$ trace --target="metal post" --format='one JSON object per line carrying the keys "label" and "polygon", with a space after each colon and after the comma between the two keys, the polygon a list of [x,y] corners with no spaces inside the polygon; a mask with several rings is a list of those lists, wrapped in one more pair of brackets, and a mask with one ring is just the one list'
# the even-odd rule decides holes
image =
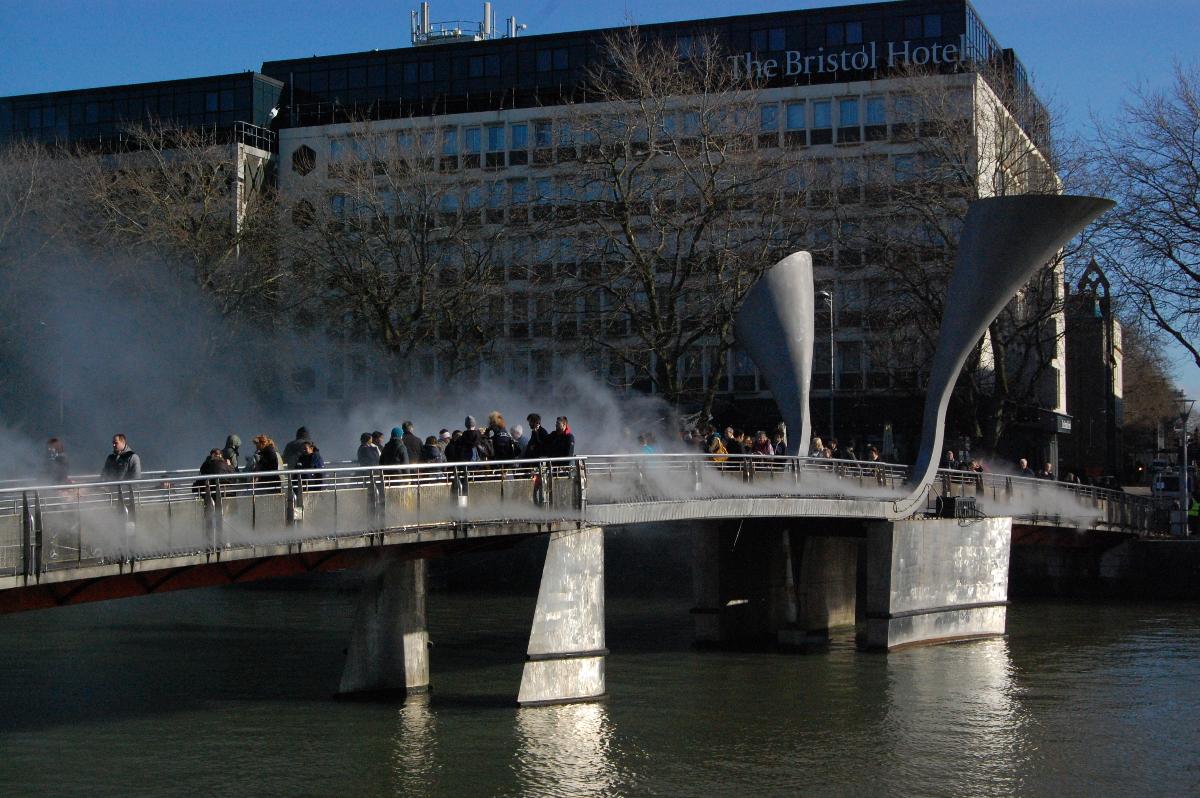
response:
{"label": "metal post", "polygon": [[835,345],[835,324],[834,301],[832,290],[819,292],[828,304],[830,321],[829,327],[830,376],[829,413],[830,413],[828,438],[836,437],[835,426],[835,402],[836,380]]}
{"label": "metal post", "polygon": [[1187,537],[1190,532],[1188,526],[1189,510],[1191,502],[1188,481],[1188,439],[1186,426],[1190,411],[1190,407],[1181,413],[1182,460],[1180,472],[1181,512],[1181,536]]}

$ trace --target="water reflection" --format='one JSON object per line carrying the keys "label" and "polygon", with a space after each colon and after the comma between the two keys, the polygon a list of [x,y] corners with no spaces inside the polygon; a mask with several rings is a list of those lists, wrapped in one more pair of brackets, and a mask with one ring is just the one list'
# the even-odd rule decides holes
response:
{"label": "water reflection", "polygon": [[392,769],[396,778],[396,795],[413,795],[431,792],[433,785],[437,782],[441,767],[438,757],[438,738],[436,714],[431,707],[429,693],[408,697],[398,714],[398,729],[393,737],[392,754]]}
{"label": "water reflection", "polygon": [[618,769],[614,761],[614,731],[606,705],[599,703],[569,705],[519,709],[516,716],[517,750],[513,766],[522,793],[559,796],[618,795]]}
{"label": "water reflection", "polygon": [[947,787],[947,794],[1003,794],[1017,791],[1030,749],[1026,739],[1031,731],[1021,701],[1006,638],[913,650],[889,658],[883,741],[898,775],[897,784],[932,780]]}

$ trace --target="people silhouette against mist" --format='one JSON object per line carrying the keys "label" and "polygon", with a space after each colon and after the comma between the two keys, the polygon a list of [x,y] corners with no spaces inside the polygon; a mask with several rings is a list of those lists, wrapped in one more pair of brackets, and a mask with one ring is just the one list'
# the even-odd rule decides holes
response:
{"label": "people silhouette against mist", "polygon": [[365,432],[360,435],[360,444],[357,451],[357,463],[362,466],[373,467],[380,464],[381,453],[379,448],[373,443],[371,433]]}
{"label": "people silhouette against mist", "polygon": [[303,444],[308,441],[311,441],[311,437],[306,427],[302,426],[296,430],[296,438],[285,446],[283,453],[283,460],[288,469],[295,469],[298,465],[300,456],[303,452]]}
{"label": "people silhouette against mist", "polygon": [[108,455],[101,471],[101,481],[106,482],[130,481],[139,479],[141,475],[141,465],[139,456],[128,446],[126,436],[122,433],[115,433],[112,439],[112,453]]}
{"label": "people silhouette against mist", "polygon": [[239,464],[241,440],[239,436],[235,434],[230,434],[227,438],[224,449],[221,451],[224,458],[233,468],[235,472],[240,468]]}
{"label": "people silhouette against mist", "polygon": [[44,462],[42,472],[47,484],[60,485],[69,483],[69,464],[62,441],[56,437],[48,439],[47,445],[46,458]]}
{"label": "people silhouette against mist", "polygon": [[574,457],[575,445],[575,437],[571,431],[566,416],[559,416],[556,420],[556,429],[546,440],[544,456],[553,458],[558,457]]}

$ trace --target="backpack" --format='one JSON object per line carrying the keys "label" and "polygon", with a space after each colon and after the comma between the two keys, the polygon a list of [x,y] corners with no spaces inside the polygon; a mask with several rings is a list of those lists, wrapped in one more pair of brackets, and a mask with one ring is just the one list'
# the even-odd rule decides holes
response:
{"label": "backpack", "polygon": [[710,449],[710,454],[718,455],[711,458],[713,462],[724,462],[728,460],[728,451],[722,440],[719,437],[715,439],[714,444]]}
{"label": "backpack", "polygon": [[493,434],[492,445],[495,459],[502,460],[516,459],[518,455],[517,450],[517,445],[509,433],[505,430],[498,430]]}

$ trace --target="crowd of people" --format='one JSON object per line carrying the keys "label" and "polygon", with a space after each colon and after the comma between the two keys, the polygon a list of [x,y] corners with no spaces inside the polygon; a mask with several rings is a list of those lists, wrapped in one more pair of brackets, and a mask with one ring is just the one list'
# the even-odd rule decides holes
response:
{"label": "crowd of people", "polygon": [[[480,430],[473,416],[466,416],[462,429],[440,429],[437,435],[417,436],[412,420],[393,428],[387,441],[381,431],[361,433],[355,463],[367,467],[423,463],[448,463],[570,457],[575,454],[575,437],[566,416],[557,416],[553,431],[543,428],[540,414],[531,413],[527,416],[528,430],[521,425],[509,427],[502,413],[494,411],[487,416],[487,426]],[[261,434],[252,438],[253,451],[243,455],[241,438],[235,434],[228,435],[223,448],[211,448],[198,469],[201,476],[243,473],[267,473],[288,470],[308,471],[325,468],[326,462],[307,428],[302,426],[280,452],[271,436]],[[112,437],[112,449],[99,472],[101,482],[122,482],[140,479],[142,472],[141,457],[129,446],[126,434],[118,433]],[[52,438],[48,441],[42,476],[51,484],[68,484],[70,467],[62,439]]]}
{"label": "crowd of people", "polygon": [[[499,410],[489,413],[486,426],[479,428],[473,415],[465,417],[462,429],[441,428],[436,434],[418,436],[410,419],[391,429],[389,438],[380,430],[361,433],[354,463],[366,467],[429,463],[451,463],[570,457],[575,454],[575,438],[566,416],[557,416],[553,431],[544,428],[540,415],[532,412],[525,417],[528,427],[518,424],[510,427]],[[198,469],[201,476],[293,470],[307,471],[325,468],[327,464],[306,426],[302,426],[280,452],[272,438],[264,433],[252,438],[253,451],[243,455],[241,438],[235,434],[228,435],[223,448],[212,448]],[[795,453],[789,450],[786,425],[780,422],[770,433],[760,429],[752,434],[741,428],[704,425],[679,430],[679,441],[684,449],[707,454],[715,461],[725,461],[732,455],[784,457]],[[141,478],[142,462],[122,432],[112,436],[112,449],[99,473],[102,482],[123,482]],[[804,454],[811,458],[869,462],[881,462],[881,453],[875,445],[866,445],[860,457],[853,444],[813,435]],[[69,483],[69,462],[61,438],[51,438],[47,443],[42,476],[51,484]],[[624,431],[624,450],[650,454],[664,451],[655,433]],[[940,463],[941,468],[982,473],[988,470],[983,460],[947,450]],[[1046,462],[1038,472],[1030,468],[1027,458],[1020,458],[1015,465],[1017,475],[1056,480],[1052,465]],[[1061,480],[1078,484],[1079,478],[1068,472]]]}

